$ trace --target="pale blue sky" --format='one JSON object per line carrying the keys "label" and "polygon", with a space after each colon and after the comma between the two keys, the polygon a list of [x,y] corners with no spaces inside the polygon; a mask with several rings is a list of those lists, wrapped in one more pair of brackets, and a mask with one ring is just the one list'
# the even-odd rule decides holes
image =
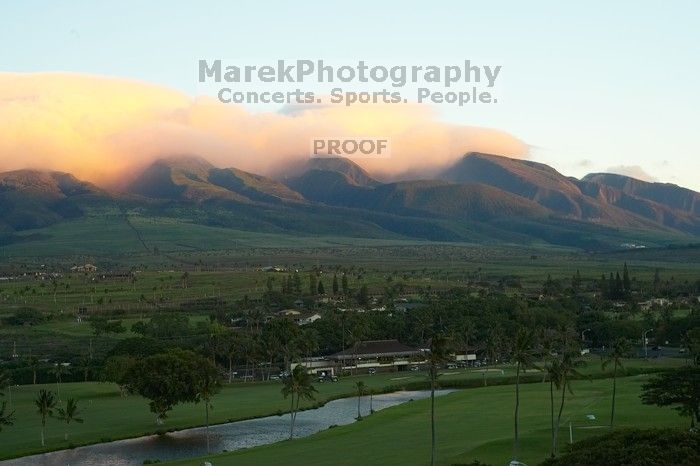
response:
{"label": "pale blue sky", "polygon": [[700,4],[695,1],[590,1],[577,3],[556,1],[498,2],[469,1],[393,2],[231,2],[202,0],[194,2],[141,1],[4,1],[0,3],[0,71],[68,71],[125,77],[152,82],[194,94],[197,90],[196,65],[199,58],[359,58],[414,63],[459,61],[471,58],[504,65],[499,81],[503,95],[497,105],[464,108],[441,108],[442,119],[466,124],[498,128],[515,135],[531,145],[533,158],[550,163],[566,174],[577,175],[621,165],[638,165],[656,178],[700,189],[700,145],[697,139],[700,102],[697,85],[700,75]]}

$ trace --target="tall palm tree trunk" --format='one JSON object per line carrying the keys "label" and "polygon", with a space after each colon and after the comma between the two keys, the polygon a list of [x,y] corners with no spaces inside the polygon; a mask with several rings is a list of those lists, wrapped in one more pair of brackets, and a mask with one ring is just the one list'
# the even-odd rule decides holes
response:
{"label": "tall palm tree trunk", "polygon": [[295,414],[294,409],[294,394],[293,392],[291,396],[290,417],[290,440],[293,439],[294,429]]}
{"label": "tall palm tree trunk", "polygon": [[516,369],[516,397],[514,419],[514,438],[512,458],[513,461],[517,461],[518,452],[519,446],[519,426],[518,422],[519,412],[519,387],[520,367],[520,363],[518,363]]}
{"label": "tall palm tree trunk", "polygon": [[550,377],[550,406],[551,428],[551,436],[552,440],[551,449],[551,457],[555,457],[556,445],[555,429],[554,420],[554,397],[553,393],[554,385],[553,381]]}
{"label": "tall palm tree trunk", "polygon": [[614,365],[613,378],[613,385],[612,402],[611,413],[610,424],[610,428],[613,428],[614,422],[615,411],[616,391],[616,382],[617,364]]}
{"label": "tall palm tree trunk", "polygon": [[205,432],[206,440],[207,454],[211,453],[210,452],[210,447],[209,426],[209,400],[205,398],[205,423],[206,421]]}
{"label": "tall palm tree trunk", "polygon": [[431,378],[431,466],[435,466],[437,453],[436,450],[436,440],[435,417],[435,377],[434,374]]}
{"label": "tall palm tree trunk", "polygon": [[565,401],[566,385],[566,380],[564,380],[562,384],[561,391],[562,389],[561,401],[556,423],[555,434],[555,439],[554,443],[555,449],[555,454],[558,453],[558,441],[561,418]]}

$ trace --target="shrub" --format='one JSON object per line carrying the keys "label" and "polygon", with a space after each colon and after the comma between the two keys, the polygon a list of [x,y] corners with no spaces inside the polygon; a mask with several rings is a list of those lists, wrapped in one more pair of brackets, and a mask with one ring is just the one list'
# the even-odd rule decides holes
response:
{"label": "shrub", "polygon": [[625,429],[583,440],[572,445],[569,451],[559,457],[545,461],[541,466],[574,466],[607,465],[662,466],[688,466],[700,464],[700,435],[685,431],[673,429]]}

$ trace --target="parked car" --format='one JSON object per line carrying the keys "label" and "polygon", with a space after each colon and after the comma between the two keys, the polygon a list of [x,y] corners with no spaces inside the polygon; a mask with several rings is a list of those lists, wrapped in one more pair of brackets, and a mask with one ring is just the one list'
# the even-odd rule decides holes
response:
{"label": "parked car", "polygon": [[416,365],[411,365],[413,366],[410,366],[409,370],[412,371],[418,371],[419,369],[420,368]]}
{"label": "parked car", "polygon": [[372,375],[376,374],[376,368],[369,368],[368,370],[368,374]]}
{"label": "parked car", "polygon": [[448,363],[446,366],[447,369],[456,369],[458,368],[457,364],[453,363]]}

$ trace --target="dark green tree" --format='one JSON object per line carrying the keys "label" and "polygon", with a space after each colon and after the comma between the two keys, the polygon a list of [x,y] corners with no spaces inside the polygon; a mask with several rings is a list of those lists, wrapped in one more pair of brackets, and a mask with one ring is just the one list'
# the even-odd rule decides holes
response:
{"label": "dark green tree", "polygon": [[109,334],[118,334],[123,333],[127,330],[122,324],[122,320],[111,320],[101,316],[97,316],[90,319],[90,324],[93,329],[93,333],[98,336]]}
{"label": "dark green tree", "polygon": [[605,435],[591,437],[574,443],[568,452],[557,458],[552,458],[544,462],[540,466],[581,466],[604,465],[645,465],[666,466],[695,465],[700,464],[700,434],[674,429],[651,429],[645,430],[629,429],[611,431]]}
{"label": "dark green tree", "polygon": [[[7,407],[7,402],[3,401],[0,405],[0,431],[2,430],[2,426],[8,426],[13,425],[14,419],[14,411],[9,411]],[[4,396],[4,391],[11,383],[9,375],[4,371],[0,370],[0,396]]]}
{"label": "dark green tree", "polygon": [[631,281],[627,264],[625,261],[623,269],[622,286],[623,291],[627,294],[631,292]]}
{"label": "dark green tree", "polygon": [[571,285],[574,292],[578,292],[580,290],[582,281],[581,275],[579,270],[577,269],[575,274],[573,275]]}
{"label": "dark green tree", "polygon": [[337,295],[339,291],[339,286],[337,274],[334,274],[333,279],[332,285],[332,289],[333,295]]}
{"label": "dark green tree", "polygon": [[130,391],[138,394],[149,400],[150,411],[156,415],[156,423],[160,425],[167,416],[168,412],[177,404],[187,402],[196,402],[199,398],[199,367],[202,359],[191,352],[183,350],[172,350],[167,353],[150,356],[140,360],[131,367],[127,375],[127,387]]}
{"label": "dark green tree", "polygon": [[681,416],[690,417],[691,421],[691,429],[695,428],[696,422],[700,422],[700,367],[689,366],[658,374],[642,386],[641,400],[645,404],[663,406],[674,406]]}
{"label": "dark green tree", "polygon": [[700,327],[694,327],[689,330],[683,335],[682,340],[683,345],[687,352],[692,358],[694,365],[700,365]]}
{"label": "dark green tree", "polygon": [[369,304],[369,295],[368,288],[366,284],[363,284],[360,288],[357,294],[357,301],[360,305],[365,306]]}
{"label": "dark green tree", "polygon": [[102,376],[103,380],[117,384],[120,390],[121,396],[125,396],[128,393],[129,373],[132,367],[137,364],[137,359],[133,357],[125,355],[117,355],[117,356],[108,357],[102,370]]}
{"label": "dark green tree", "polygon": [[7,408],[7,402],[3,401],[0,405],[0,433],[2,430],[2,426],[9,426],[13,425],[14,421],[14,411],[9,411]]}

